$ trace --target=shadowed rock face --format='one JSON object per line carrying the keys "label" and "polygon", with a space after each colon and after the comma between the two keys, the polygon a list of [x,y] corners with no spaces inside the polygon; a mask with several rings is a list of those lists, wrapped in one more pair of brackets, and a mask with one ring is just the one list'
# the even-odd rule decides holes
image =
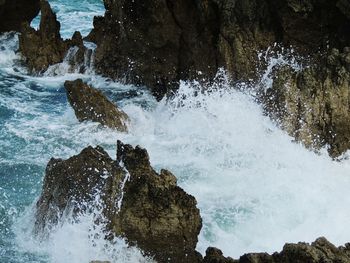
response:
{"label": "shadowed rock face", "polygon": [[350,248],[348,243],[343,247],[336,247],[324,238],[320,238],[311,244],[312,245],[306,243],[290,244],[286,244],[281,252],[270,255],[266,253],[252,253],[241,256],[239,260],[234,260],[231,258],[226,258],[223,256],[221,251],[215,248],[208,248],[203,263],[317,263],[334,262],[345,263],[350,262]]}
{"label": "shadowed rock face", "polygon": [[43,229],[51,224],[55,225],[68,209],[75,215],[80,212],[88,211],[94,207],[94,201],[97,194],[101,197],[104,217],[107,224],[106,234],[110,233],[126,238],[130,245],[136,245],[148,255],[152,256],[159,262],[200,262],[201,256],[195,249],[202,224],[195,198],[185,193],[176,183],[176,178],[169,171],[163,170],[158,174],[150,165],[147,151],[139,147],[134,148],[118,141],[117,161],[112,160],[104,150],[100,147],[84,149],[81,153],[66,160],[52,159],[47,166],[42,195],[37,203],[36,222],[36,231],[40,233]]}
{"label": "shadowed rock face", "polygon": [[0,0],[0,32],[16,31],[20,31],[22,23],[26,22],[30,23],[38,14],[40,9],[40,0]]}
{"label": "shadowed rock face", "polygon": [[287,66],[275,69],[273,85],[262,97],[262,101],[266,112],[283,127],[291,135],[308,146],[317,149],[324,146],[328,146],[330,155],[335,158],[340,155],[350,148],[350,66],[350,49],[346,47],[342,53],[335,48],[326,56],[313,62],[311,66],[296,72],[291,67]]}
{"label": "shadowed rock face", "polygon": [[80,79],[73,81],[66,81],[64,85],[67,93],[68,100],[71,105],[72,106],[79,121],[91,121],[98,122],[105,126],[122,132],[126,132],[127,128],[126,124],[128,121],[128,116],[124,112],[120,110],[111,102],[103,95],[103,93],[93,88],[86,84]]}
{"label": "shadowed rock face", "polygon": [[61,63],[64,59],[69,49],[73,46],[77,46],[79,49],[77,53],[77,58],[74,62],[75,64],[84,60],[84,55],[85,49],[82,38],[79,32],[74,33],[72,40],[62,40],[60,33],[60,24],[57,20],[56,14],[52,10],[49,4],[46,0],[40,0],[41,18],[40,25],[38,31],[32,28],[29,23],[24,23],[21,29],[21,33],[19,37],[19,50],[25,59],[25,62],[31,73],[41,73],[47,70],[50,65]]}
{"label": "shadowed rock face", "polygon": [[219,67],[224,67],[233,78],[246,80],[250,78],[255,78],[257,73],[257,52],[270,46],[277,42],[286,46],[293,45],[299,53],[311,55],[320,50],[326,49],[327,45],[338,48],[342,48],[350,43],[350,23],[348,17],[349,4],[345,1],[277,0],[207,0],[203,1],[189,0],[138,0],[134,1],[118,0],[105,0],[106,13],[104,17],[97,17],[94,21],[94,29],[88,38],[97,43],[98,47],[96,53],[96,67],[99,72],[110,77],[117,78],[125,77],[131,83],[149,86],[157,97],[161,97],[172,88],[176,88],[180,79],[186,80],[197,78],[213,79]]}

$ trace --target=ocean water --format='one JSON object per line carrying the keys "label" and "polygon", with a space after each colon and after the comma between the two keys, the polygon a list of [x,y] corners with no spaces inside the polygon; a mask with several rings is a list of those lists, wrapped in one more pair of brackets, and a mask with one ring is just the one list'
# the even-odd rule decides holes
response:
{"label": "ocean water", "polygon": [[[44,240],[37,239],[32,233],[35,202],[40,195],[46,164],[51,157],[66,158],[78,153],[88,145],[101,145],[114,157],[117,139],[133,145],[140,145],[148,150],[152,164],[156,169],[167,168],[178,177],[178,184],[197,199],[203,220],[203,228],[199,237],[198,250],[203,253],[208,246],[216,246],[222,249],[225,255],[235,257],[248,252],[273,252],[281,249],[285,242],[311,241],[323,235],[338,246],[350,241],[350,230],[347,226],[350,220],[350,197],[348,193],[350,186],[350,163],[345,159],[339,162],[333,161],[323,152],[316,154],[304,148],[263,115],[261,108],[250,95],[240,92],[225,81],[225,77],[204,91],[197,83],[182,83],[178,94],[171,99],[156,102],[146,90],[114,82],[92,73],[80,74],[61,72],[55,76],[49,74],[39,77],[29,76],[18,63],[19,55],[15,53],[18,43],[16,33],[0,35],[0,262],[9,263],[61,263],[66,262],[79,263],[94,260],[109,260],[113,262],[151,262],[151,259],[144,258],[138,248],[128,248],[124,241],[119,239],[109,242],[103,239],[102,226],[96,226],[92,223],[99,212],[82,216],[78,223],[66,219]],[[82,78],[103,92],[131,117],[130,133],[126,134],[103,128],[92,122],[79,123],[67,101],[63,86],[64,80]],[[67,39],[76,30],[81,30],[85,36],[91,28],[93,16],[103,14],[104,8],[101,0],[70,1],[66,0],[50,0],[62,26],[62,35]],[[269,85],[268,72],[262,76],[263,85]],[[282,58],[270,63],[286,63]],[[33,21],[33,27],[38,25],[38,18]]]}

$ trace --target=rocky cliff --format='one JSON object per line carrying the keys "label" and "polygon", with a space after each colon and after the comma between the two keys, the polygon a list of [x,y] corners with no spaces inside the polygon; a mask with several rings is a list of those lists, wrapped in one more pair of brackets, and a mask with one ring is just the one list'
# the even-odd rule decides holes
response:
{"label": "rocky cliff", "polygon": [[0,32],[15,31],[20,31],[21,26],[24,21],[29,23],[38,15],[40,8],[39,4],[41,0],[0,0]]}
{"label": "rocky cliff", "polygon": [[342,48],[350,44],[350,36],[349,5],[348,1],[306,0],[299,1],[291,0],[208,0],[204,1],[186,0],[165,0],[127,1],[105,0],[106,13],[104,17],[96,17],[94,21],[94,29],[88,38],[98,44],[96,55],[96,67],[99,72],[109,77],[118,78],[126,77],[129,82],[150,87],[156,96],[160,97],[173,88],[177,86],[179,80],[198,79],[212,79],[220,67],[224,67],[233,79],[240,80],[247,80],[257,76],[257,52],[264,50],[276,42],[286,46],[293,45],[300,54],[311,55],[328,47]]}
{"label": "rocky cliff", "polygon": [[272,87],[263,92],[261,97],[266,113],[278,122],[290,135],[294,136],[297,140],[314,149],[326,146],[331,156],[336,157],[340,155],[350,148],[350,71],[350,49],[345,47],[343,53],[336,49],[332,49],[325,55],[313,60],[310,66],[300,70],[296,70],[289,66],[277,67],[273,73],[273,82]]}

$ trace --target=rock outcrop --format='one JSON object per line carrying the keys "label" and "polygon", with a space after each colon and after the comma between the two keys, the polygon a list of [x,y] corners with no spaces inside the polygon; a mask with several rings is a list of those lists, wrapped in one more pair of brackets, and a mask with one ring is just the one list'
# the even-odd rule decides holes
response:
{"label": "rock outcrop", "polygon": [[124,112],[120,110],[110,101],[105,97],[102,92],[97,90],[86,84],[80,79],[73,81],[66,81],[64,85],[67,93],[68,100],[75,112],[75,114],[79,121],[91,121],[98,122],[105,126],[122,132],[126,132],[127,128],[128,116]]}
{"label": "rock outcrop", "polygon": [[286,46],[293,45],[300,54],[312,55],[329,47],[342,48],[350,44],[350,21],[348,17],[349,5],[347,1],[275,0],[208,0],[204,1],[186,0],[160,0],[130,1],[105,0],[106,13],[104,17],[96,17],[94,21],[94,28],[89,37],[93,41],[98,45],[96,52],[96,68],[100,73],[113,78],[125,78],[131,83],[149,86],[159,99],[167,92],[178,85],[178,80],[201,79],[212,79],[220,67],[225,68],[233,79],[241,79],[246,80],[257,77],[257,52],[264,50],[276,42]]}
{"label": "rock outcrop", "polygon": [[281,252],[270,255],[265,253],[248,254],[241,256],[239,260],[234,260],[231,258],[226,258],[223,256],[221,251],[215,248],[208,248],[203,263],[318,263],[333,262],[346,263],[350,262],[350,245],[346,243],[345,247],[336,247],[324,238],[320,238],[311,244],[312,245],[306,243],[290,244],[286,244]]}
{"label": "rock outcrop", "polygon": [[21,33],[19,37],[19,50],[25,59],[25,62],[31,73],[41,73],[47,70],[50,65],[52,65],[63,62],[64,59],[69,49],[74,46],[78,47],[77,56],[79,58],[75,58],[71,63],[78,62],[84,59],[84,55],[85,49],[82,38],[79,32],[74,33],[72,40],[63,40],[60,34],[60,24],[55,14],[46,0],[40,0],[41,18],[40,25],[38,30],[33,29],[29,23],[24,23],[21,29]]}
{"label": "rock outcrop", "polygon": [[332,49],[329,54],[312,62],[310,66],[298,71],[289,66],[285,66],[275,69],[272,87],[263,93],[262,100],[266,112],[282,126],[290,135],[294,136],[297,140],[314,149],[327,146],[332,157],[337,157],[350,148],[350,48],[344,48],[344,52],[340,52],[336,49]]}
{"label": "rock outcrop", "polygon": [[134,148],[118,141],[117,160],[113,161],[101,147],[83,149],[81,153],[66,160],[52,159],[47,166],[42,195],[37,203],[36,222],[37,233],[48,227],[56,223],[68,209],[74,216],[80,212],[87,211],[93,207],[96,195],[100,195],[102,201],[103,213],[107,224],[106,229],[108,233],[126,238],[130,245],[136,245],[148,255],[152,256],[159,262],[200,262],[201,256],[195,249],[201,227],[201,220],[195,198],[187,194],[177,185],[175,176],[168,171],[162,170],[159,174],[154,171],[150,164],[147,151],[139,147]]}
{"label": "rock outcrop", "polygon": [[13,31],[20,31],[22,23],[26,22],[30,23],[38,14],[40,9],[40,0],[0,0],[0,33],[4,32]]}

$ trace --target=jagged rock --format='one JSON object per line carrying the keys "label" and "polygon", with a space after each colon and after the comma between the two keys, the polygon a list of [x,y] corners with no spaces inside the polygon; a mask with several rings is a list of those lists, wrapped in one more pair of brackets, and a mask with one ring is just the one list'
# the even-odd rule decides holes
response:
{"label": "jagged rock", "polygon": [[149,86],[157,97],[161,98],[166,92],[177,86],[180,79],[212,79],[220,67],[224,67],[233,79],[242,79],[246,80],[257,76],[257,52],[263,50],[277,42],[286,46],[293,45],[300,54],[314,55],[319,50],[326,50],[328,46],[341,48],[350,44],[350,36],[349,32],[350,24],[346,11],[343,7],[348,5],[347,1],[275,0],[208,0],[204,1],[188,0],[162,0],[130,1],[105,0],[106,13],[104,17],[97,17],[94,21],[94,29],[88,38],[97,43],[96,58],[96,68],[98,72],[113,78],[124,78],[131,83]]}
{"label": "jagged rock", "polygon": [[239,260],[234,260],[230,258],[225,258],[220,250],[213,248],[207,250],[203,263],[323,263],[327,262],[331,263],[335,262],[344,263],[350,262],[350,245],[346,243],[345,247],[336,247],[324,238],[320,238],[311,244],[312,245],[306,243],[290,244],[286,244],[281,252],[270,255],[266,253],[252,253],[241,256]]}
{"label": "jagged rock", "polygon": [[[120,191],[120,183],[125,176],[123,169],[113,160],[109,156],[101,147],[87,147],[78,155],[72,157],[67,160],[57,159],[52,158],[49,162],[46,169],[46,175],[44,181],[42,193],[37,203],[36,220],[36,232],[40,232],[44,229],[55,225],[65,212],[69,213],[71,208],[74,215],[84,211],[93,205],[94,197],[98,192],[103,193],[108,192],[110,200],[115,200]],[[109,192],[111,185],[115,186],[114,193]]]}
{"label": "jagged rock", "polygon": [[200,254],[195,251],[195,249],[202,223],[199,211],[196,207],[196,200],[176,185],[176,177],[170,172],[166,170],[161,170],[160,174],[157,174],[150,165],[149,158],[147,151],[139,147],[133,148],[129,145],[125,145],[118,141],[117,161],[122,162],[127,170],[130,174],[130,179],[125,183],[123,200],[120,213],[111,217],[111,227],[115,233],[119,233],[123,236],[127,237],[128,241],[136,244],[145,251],[154,252],[157,262],[198,262],[201,258]]}
{"label": "jagged rock", "polygon": [[64,59],[68,51],[73,46],[77,46],[78,50],[78,62],[84,59],[83,55],[85,51],[82,38],[79,32],[75,33],[72,40],[63,40],[60,34],[60,24],[57,20],[56,14],[52,10],[49,4],[46,0],[40,0],[41,18],[40,25],[38,30],[33,29],[28,23],[24,23],[21,29],[21,33],[19,37],[19,50],[25,59],[25,62],[31,73],[41,73],[47,70],[50,65],[61,63]]}
{"label": "jagged rock", "polygon": [[51,224],[56,224],[68,208],[74,215],[80,212],[87,211],[93,207],[96,194],[101,195],[104,219],[107,223],[107,233],[125,237],[130,245],[136,245],[148,255],[152,256],[159,262],[200,262],[201,256],[195,249],[201,227],[201,220],[195,198],[185,193],[176,183],[176,178],[169,171],[163,170],[158,174],[151,167],[147,151],[139,147],[134,148],[118,141],[117,160],[113,161],[101,147],[89,147],[85,149],[78,155],[65,160],[52,159],[47,166],[42,195],[37,203],[36,220],[36,229],[39,233]]}
{"label": "jagged rock", "polygon": [[64,85],[67,93],[68,100],[71,105],[72,106],[79,121],[87,121],[87,120],[101,123],[103,125],[111,128],[116,129],[122,132],[126,132],[127,128],[126,124],[128,121],[128,116],[124,112],[120,110],[111,102],[104,96],[102,92],[95,89],[86,84],[80,79],[73,81],[66,81]]}
{"label": "jagged rock", "polygon": [[29,23],[38,15],[40,8],[40,0],[0,0],[0,32],[16,31],[20,31],[21,26],[24,21]]}
{"label": "jagged rock", "polygon": [[335,158],[340,155],[350,148],[350,107],[349,103],[350,97],[350,48],[345,48],[342,54],[337,49],[333,49],[326,57],[315,61],[312,66],[306,68],[300,71],[297,71],[288,66],[276,69],[274,75],[273,86],[264,93],[262,99],[266,112],[276,120],[291,135],[308,146],[317,149],[324,146],[328,146],[330,155]]}
{"label": "jagged rock", "polygon": [[232,259],[232,258],[227,257],[229,258],[224,257],[222,251],[216,248],[210,247],[206,250],[206,254],[203,260],[203,263],[236,263],[237,261]]}

